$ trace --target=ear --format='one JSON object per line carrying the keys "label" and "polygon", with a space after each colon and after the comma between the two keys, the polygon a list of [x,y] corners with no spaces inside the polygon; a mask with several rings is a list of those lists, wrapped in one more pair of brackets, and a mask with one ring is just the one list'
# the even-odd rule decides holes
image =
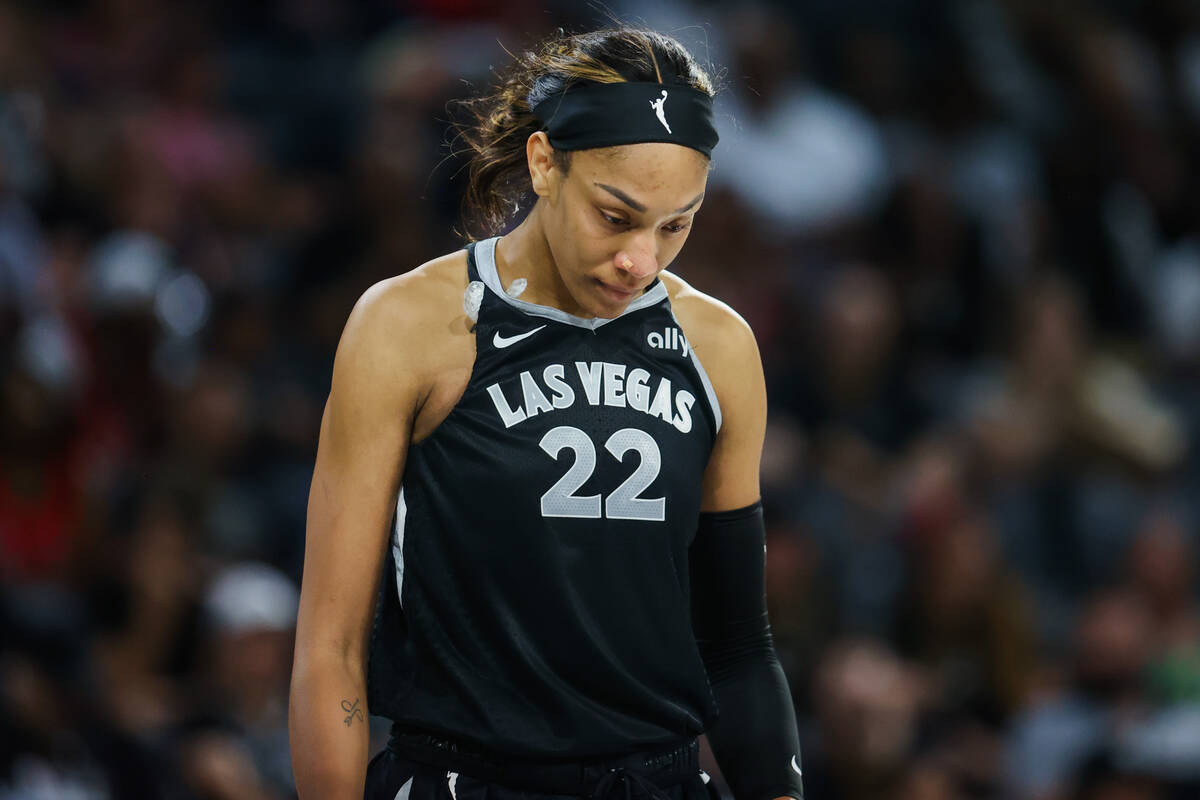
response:
{"label": "ear", "polygon": [[555,199],[562,176],[554,161],[554,150],[544,131],[537,131],[529,136],[526,146],[527,161],[531,179],[532,188],[538,197],[547,197],[551,202]]}

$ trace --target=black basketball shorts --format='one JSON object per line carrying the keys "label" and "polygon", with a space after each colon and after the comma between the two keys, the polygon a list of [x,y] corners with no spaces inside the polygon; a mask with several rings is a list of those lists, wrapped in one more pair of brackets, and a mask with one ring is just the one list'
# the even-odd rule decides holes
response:
{"label": "black basketball shorts", "polygon": [[621,800],[720,800],[716,787],[696,763],[695,741],[672,753],[662,754],[640,754],[615,761],[593,763],[575,770],[562,764],[541,768],[531,765],[482,766],[456,753],[423,749],[411,742],[398,748],[394,737],[392,742],[372,759],[368,766],[364,800],[575,800],[582,798]]}

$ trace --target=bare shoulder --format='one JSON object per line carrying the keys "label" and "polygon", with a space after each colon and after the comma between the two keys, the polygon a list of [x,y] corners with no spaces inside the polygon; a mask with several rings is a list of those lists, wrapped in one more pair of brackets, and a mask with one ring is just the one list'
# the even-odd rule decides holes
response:
{"label": "bare shoulder", "polygon": [[398,331],[438,320],[450,323],[454,317],[464,316],[461,301],[467,282],[466,251],[458,251],[433,259],[407,272],[379,281],[363,292],[356,304],[351,316],[373,320],[376,325]]}
{"label": "bare shoulder", "polygon": [[469,334],[469,323],[463,310],[462,299],[467,282],[466,251],[458,251],[431,260],[407,272],[377,282],[362,292],[349,316],[343,335],[343,344],[352,339],[360,349],[371,350],[382,363],[393,364],[402,361],[413,367],[425,361],[436,361],[438,352],[448,345],[452,346],[455,338]]}
{"label": "bare shoulder", "polygon": [[676,275],[665,272],[661,276],[667,288],[674,312],[687,340],[711,382],[721,410],[722,423],[704,478],[702,508],[711,512],[746,507],[759,497],[759,466],[763,445],[767,410],[765,382],[761,360],[753,333],[747,322],[727,304],[692,287]]}
{"label": "bare shoulder", "polygon": [[741,316],[726,303],[695,288],[677,275],[665,270],[660,276],[666,288],[674,311],[681,324],[690,329],[686,332],[690,340],[693,335],[699,339],[707,335],[719,338],[752,336],[749,326]]}
{"label": "bare shoulder", "polygon": [[422,412],[431,396],[437,396],[449,377],[469,372],[474,355],[474,337],[462,306],[463,293],[467,282],[466,253],[451,253],[425,263],[408,272],[374,283],[359,296],[346,322],[334,359],[331,395],[360,408],[380,409],[410,421],[423,422]]}
{"label": "bare shoulder", "polygon": [[704,366],[718,391],[721,383],[740,380],[748,371],[762,370],[753,332],[745,319],[726,303],[693,287],[677,275],[664,270],[660,277],[667,289],[673,310],[689,343]]}

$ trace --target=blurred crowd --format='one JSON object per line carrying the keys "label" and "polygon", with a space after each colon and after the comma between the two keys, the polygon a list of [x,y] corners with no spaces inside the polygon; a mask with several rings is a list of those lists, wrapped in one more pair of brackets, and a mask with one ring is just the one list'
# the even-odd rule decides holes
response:
{"label": "blurred crowd", "polygon": [[740,310],[756,330],[767,370],[771,408],[763,477],[768,520],[768,589],[775,640],[797,703],[809,800],[1178,800],[1200,796],[1200,613],[1196,581],[1200,464],[1193,442],[1200,412],[1200,5],[1190,0],[808,0],[802,3],[490,3],[483,0],[6,0],[0,3],[0,800],[292,799],[285,707],[309,479],[338,336],[354,300],[371,284],[455,248],[461,161],[453,156],[446,101],[484,88],[507,53],[556,28],[594,28],[609,13],[677,35],[718,75],[721,135],[704,208],[673,270]]}

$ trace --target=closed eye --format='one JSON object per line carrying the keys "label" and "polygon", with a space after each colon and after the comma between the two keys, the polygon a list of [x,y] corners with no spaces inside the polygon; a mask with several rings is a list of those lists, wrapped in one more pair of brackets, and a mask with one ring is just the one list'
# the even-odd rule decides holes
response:
{"label": "closed eye", "polygon": [[[630,226],[630,222],[621,218],[610,215],[602,211],[598,211],[600,215],[605,222],[617,228],[626,228]],[[664,230],[673,235],[681,233],[685,231],[690,227],[690,223],[675,223],[664,226]]]}

